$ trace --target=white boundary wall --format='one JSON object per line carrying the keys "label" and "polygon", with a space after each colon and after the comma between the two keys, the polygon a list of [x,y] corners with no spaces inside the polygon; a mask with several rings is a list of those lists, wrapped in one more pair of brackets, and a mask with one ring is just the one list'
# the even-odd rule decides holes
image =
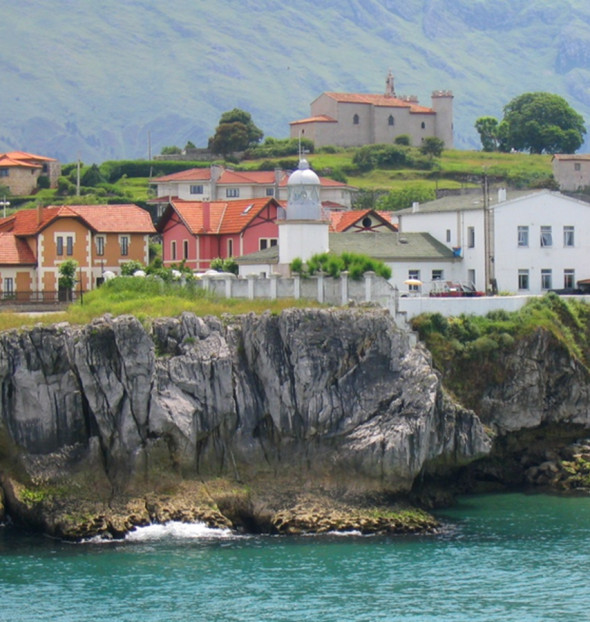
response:
{"label": "white boundary wall", "polygon": [[[518,311],[532,296],[437,297],[421,296],[400,297],[398,290],[386,280],[369,271],[360,282],[349,278],[347,273],[342,273],[341,277],[336,279],[322,275],[304,278],[298,276],[290,277],[281,277],[277,275],[266,277],[251,275],[240,277],[230,274],[209,275],[201,277],[198,282],[201,287],[220,297],[250,299],[271,299],[288,298],[316,300],[321,303],[343,306],[351,302],[377,304],[389,310],[400,325],[423,313],[440,313],[445,316],[474,315],[484,315],[493,310]],[[590,303],[590,295],[572,297]]]}

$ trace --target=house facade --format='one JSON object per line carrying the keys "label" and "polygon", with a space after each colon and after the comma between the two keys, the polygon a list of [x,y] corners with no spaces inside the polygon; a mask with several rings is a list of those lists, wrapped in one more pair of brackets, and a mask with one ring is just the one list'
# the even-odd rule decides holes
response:
{"label": "house facade", "polygon": [[187,201],[172,198],[158,224],[157,228],[162,237],[163,263],[168,267],[183,261],[188,268],[199,271],[209,269],[212,260],[216,258],[232,258],[274,246],[278,243],[278,229],[277,220],[280,216],[284,217],[283,209],[273,197],[266,197],[244,200],[222,201]]}
{"label": "house facade", "polygon": [[590,154],[571,155],[565,154],[555,154],[552,159],[552,166],[554,178],[558,184],[561,191],[570,192],[578,192],[590,187]]}
{"label": "house facade", "polygon": [[74,259],[78,264],[78,288],[84,291],[93,289],[102,282],[107,271],[120,275],[122,264],[132,260],[147,264],[149,260],[149,237],[156,232],[148,212],[135,205],[58,206],[19,211],[9,217],[0,219],[0,291],[4,297],[8,295],[58,291],[59,267],[65,260]]}
{"label": "house facade", "polygon": [[428,232],[460,257],[462,269],[461,280],[469,282],[482,291],[495,291],[538,295],[553,289],[575,289],[578,281],[590,277],[590,269],[587,265],[590,254],[590,236],[586,235],[590,224],[590,204],[547,190],[537,191],[507,192],[501,188],[497,194],[485,198],[479,194],[445,198],[398,212],[398,226],[401,234],[418,231]]}
{"label": "house facade", "polygon": [[412,145],[419,146],[424,138],[433,136],[442,139],[448,149],[453,147],[453,94],[449,91],[436,91],[432,93],[431,107],[421,106],[415,96],[397,96],[394,87],[394,79],[390,71],[386,81],[386,89],[384,94],[370,94],[325,92],[312,102],[310,117],[290,123],[290,138],[304,137],[313,141],[316,148],[328,145],[344,147],[357,147],[369,144],[392,143],[399,135],[409,135]]}
{"label": "house facade", "polygon": [[[279,169],[272,171],[234,171],[213,164],[210,168],[196,168],[156,178],[150,182],[155,188],[157,198],[149,202],[159,206],[159,215],[162,215],[170,199],[175,198],[187,201],[207,201],[246,200],[273,197],[280,201],[286,201],[288,173]],[[320,177],[320,190],[321,200],[326,208],[337,209],[350,209],[357,189],[346,184],[327,178]]]}
{"label": "house facade", "polygon": [[0,186],[5,186],[9,188],[10,194],[17,196],[31,194],[38,186],[40,176],[44,175],[48,177],[50,187],[55,188],[61,172],[61,164],[55,159],[19,151],[0,154]]}

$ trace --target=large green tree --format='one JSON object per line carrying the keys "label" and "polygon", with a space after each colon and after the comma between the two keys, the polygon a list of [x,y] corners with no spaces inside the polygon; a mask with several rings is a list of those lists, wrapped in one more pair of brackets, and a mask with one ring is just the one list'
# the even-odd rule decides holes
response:
{"label": "large green tree", "polygon": [[210,147],[215,153],[219,153],[225,156],[235,151],[242,151],[259,143],[263,137],[263,133],[254,123],[249,113],[235,107],[233,110],[224,112],[221,116],[217,127],[214,136],[210,138],[209,143]]}
{"label": "large green tree", "polygon": [[539,154],[544,153],[574,153],[582,145],[586,131],[583,117],[572,108],[565,99],[557,95],[544,92],[525,93],[511,100],[504,108],[504,118],[500,124],[492,117],[482,117],[477,120],[475,126],[480,134],[484,150],[492,150],[496,148],[502,151],[516,150]]}

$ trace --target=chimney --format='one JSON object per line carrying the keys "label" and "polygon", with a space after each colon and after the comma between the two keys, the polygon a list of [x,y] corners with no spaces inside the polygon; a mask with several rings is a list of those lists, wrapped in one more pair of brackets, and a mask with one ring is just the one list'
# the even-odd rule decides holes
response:
{"label": "chimney", "polygon": [[419,211],[419,202],[413,202],[412,205],[412,213],[415,213]]}
{"label": "chimney", "polygon": [[202,203],[202,210],[203,230],[206,232],[210,230],[210,204],[208,201]]}
{"label": "chimney", "polygon": [[499,188],[498,191],[498,203],[500,203],[506,201],[507,196],[506,192],[506,188]]}

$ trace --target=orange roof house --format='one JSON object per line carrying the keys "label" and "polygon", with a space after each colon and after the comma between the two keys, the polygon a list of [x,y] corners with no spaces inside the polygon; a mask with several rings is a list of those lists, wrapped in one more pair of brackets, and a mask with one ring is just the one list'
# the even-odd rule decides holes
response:
{"label": "orange roof house", "polygon": [[[149,202],[160,205],[160,216],[166,207],[170,198],[194,201],[210,201],[242,199],[248,200],[257,198],[272,197],[284,202],[287,198],[287,184],[289,172],[278,169],[271,171],[236,171],[215,165],[208,168],[195,168],[156,178],[150,182],[156,186],[156,198]],[[320,197],[326,208],[339,209],[350,209],[357,189],[344,183],[320,176]]]}
{"label": "orange roof house", "polygon": [[313,141],[316,148],[328,145],[351,147],[380,143],[391,144],[398,135],[409,135],[412,145],[419,146],[424,138],[433,136],[443,140],[447,148],[453,147],[453,117],[452,106],[453,96],[450,91],[436,91],[432,93],[432,107],[426,107],[419,104],[416,96],[396,96],[393,75],[389,72],[386,82],[385,94],[372,94],[325,92],[311,103],[311,116],[290,123],[290,138],[304,137]]}
{"label": "orange roof house", "polygon": [[282,214],[282,207],[272,196],[253,199],[225,201],[185,201],[181,199],[172,199],[158,223],[157,230],[161,233],[164,265],[168,266],[182,262],[194,270],[207,270],[213,259],[236,257],[276,245],[278,241],[278,226],[276,221]]}
{"label": "orange roof house", "polygon": [[48,177],[50,187],[56,187],[61,170],[60,163],[55,159],[19,151],[0,153],[0,186],[7,186],[11,195],[29,195],[37,189],[40,177],[44,175]]}
{"label": "orange roof house", "polygon": [[391,212],[382,211],[378,211],[371,209],[347,211],[330,212],[330,232],[335,232],[339,233],[348,232],[382,232],[391,233],[397,231],[397,226],[391,222]]}
{"label": "orange roof house", "polygon": [[72,259],[78,263],[80,287],[83,291],[92,289],[102,282],[106,270],[119,275],[122,264],[132,260],[147,264],[149,260],[149,237],[155,230],[148,212],[133,204],[120,205],[80,205],[40,207],[36,209],[18,211],[8,217],[0,219],[0,291],[3,296],[25,293],[49,291],[53,292],[58,290],[59,267],[65,260]]}

